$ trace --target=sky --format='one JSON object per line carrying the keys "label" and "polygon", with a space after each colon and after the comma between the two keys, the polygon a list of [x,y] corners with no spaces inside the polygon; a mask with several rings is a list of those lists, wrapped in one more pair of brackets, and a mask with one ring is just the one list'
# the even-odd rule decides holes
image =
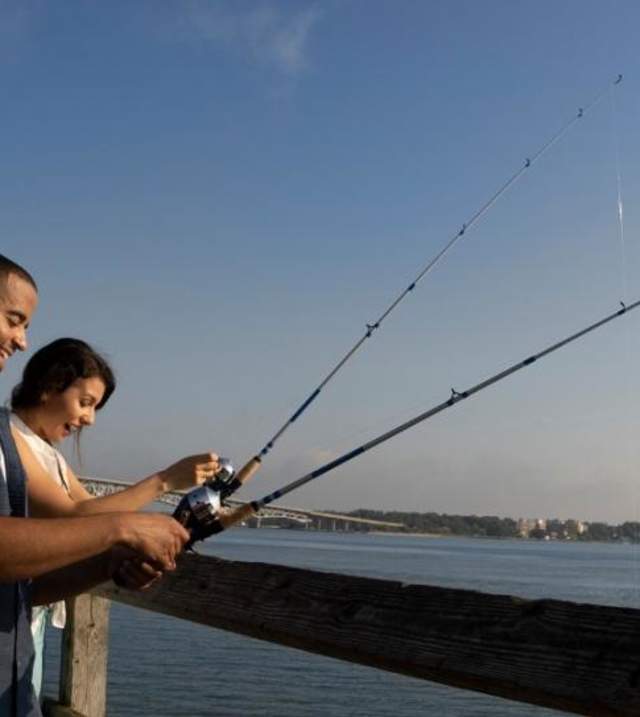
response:
{"label": "sky", "polygon": [[[491,0],[161,1],[0,0],[0,251],[31,269],[41,288],[41,305],[32,325],[30,351],[62,335],[83,338],[110,357],[118,376],[118,389],[82,442],[82,464],[66,449],[81,474],[128,480],[141,478],[189,453],[214,450],[240,466],[265,444],[333,366],[468,218],[551,137],[596,97],[602,97],[484,216],[402,303],[276,446],[239,497],[256,499],[447,398],[452,387],[462,390],[640,297],[639,209],[640,185],[639,3],[584,0]],[[286,497],[286,504],[306,508],[408,510],[619,521],[640,519],[639,313],[627,316]],[[14,359],[1,378],[3,400],[18,380],[28,354]],[[618,187],[622,196],[623,222],[619,222]]]}

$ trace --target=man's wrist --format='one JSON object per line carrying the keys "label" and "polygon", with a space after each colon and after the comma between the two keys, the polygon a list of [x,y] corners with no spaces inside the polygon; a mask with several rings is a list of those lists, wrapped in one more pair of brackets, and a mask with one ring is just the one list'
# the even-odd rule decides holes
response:
{"label": "man's wrist", "polygon": [[112,516],[113,522],[111,534],[110,547],[121,545],[130,545],[132,538],[132,532],[129,519],[126,514],[116,514]]}

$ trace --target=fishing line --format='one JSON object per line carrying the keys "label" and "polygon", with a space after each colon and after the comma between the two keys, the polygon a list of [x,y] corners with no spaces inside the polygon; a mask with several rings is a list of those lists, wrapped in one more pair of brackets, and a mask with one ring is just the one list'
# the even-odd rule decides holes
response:
{"label": "fishing line", "polygon": [[[378,330],[383,322],[417,285],[446,255],[489,210],[492,206],[588,112],[599,103],[609,90],[608,86],[586,105],[579,108],[575,115],[561,126],[535,153],[526,158],[522,166],[507,179],[473,215],[450,237],[439,251],[430,259],[413,280],[389,305],[375,322],[366,324],[365,332],[329,372],[316,388],[302,403],[257,454],[246,463],[227,487],[228,493],[234,492],[252,477],[258,470],[264,457],[271,451],[275,444],[292,424],[307,410],[326,386],[374,333]],[[622,74],[614,82],[615,86],[622,81]]]}
{"label": "fishing line", "polygon": [[[628,295],[626,246],[624,232],[624,215],[621,168],[620,161],[620,149],[615,91],[618,80],[610,86],[610,98],[612,141],[614,154],[616,177],[617,203],[617,228],[619,247],[620,269],[620,280],[623,299]],[[634,525],[633,536],[632,555],[635,595],[636,603],[640,597],[640,498],[638,482],[634,480],[632,484],[633,498],[633,521]],[[632,446],[631,437],[627,434],[624,459],[625,474],[629,476],[633,474]],[[631,337],[629,332],[626,332],[626,340],[629,350],[631,345]]]}
{"label": "fishing line", "polygon": [[617,125],[617,112],[615,98],[615,88],[622,80],[622,74],[618,78],[610,87],[611,121],[616,173],[618,234],[620,250],[622,293],[623,301],[627,296],[627,273],[626,248],[624,234],[624,218],[621,170],[620,163],[619,140]]}
{"label": "fishing line", "polygon": [[415,417],[310,472],[261,499],[248,503],[240,507],[221,511],[218,506],[215,521],[215,528],[202,537],[224,530],[234,524],[254,515],[262,508],[291,492],[333,470],[411,428],[513,374],[531,365],[537,361],[640,306],[640,300],[627,306],[623,303],[619,310],[515,364],[499,372],[461,393],[451,388],[451,396],[446,400]]}

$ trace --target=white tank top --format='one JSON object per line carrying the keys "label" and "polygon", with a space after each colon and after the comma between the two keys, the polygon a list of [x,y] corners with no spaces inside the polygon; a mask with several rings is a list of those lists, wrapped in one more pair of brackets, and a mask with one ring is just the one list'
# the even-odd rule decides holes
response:
{"label": "white tank top", "polygon": [[[49,476],[69,494],[70,490],[67,474],[68,467],[66,461],[59,451],[40,437],[15,414],[11,413],[10,420],[13,427],[26,442],[33,454]],[[63,628],[66,622],[66,611],[64,602],[60,601],[51,606],[52,610],[51,619],[52,626]],[[32,612],[32,627],[35,631],[36,623],[45,618],[46,606],[34,606]]]}
{"label": "white tank top", "polygon": [[67,474],[68,467],[65,459],[59,451],[40,437],[19,418],[15,413],[11,413],[11,424],[18,432],[28,445],[33,454],[49,476],[69,494],[70,490]]}

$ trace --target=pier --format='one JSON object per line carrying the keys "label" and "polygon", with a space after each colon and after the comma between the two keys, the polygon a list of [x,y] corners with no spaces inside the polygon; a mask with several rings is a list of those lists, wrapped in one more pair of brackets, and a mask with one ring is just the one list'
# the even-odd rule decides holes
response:
{"label": "pier", "polygon": [[540,600],[329,573],[269,564],[230,561],[208,556],[184,554],[177,569],[146,593],[131,592],[108,585],[73,600],[63,642],[60,694],[46,706],[49,717],[105,717],[109,606],[111,600],[278,644],[421,679],[590,717],[630,717],[640,715],[640,610],[549,600]]}

